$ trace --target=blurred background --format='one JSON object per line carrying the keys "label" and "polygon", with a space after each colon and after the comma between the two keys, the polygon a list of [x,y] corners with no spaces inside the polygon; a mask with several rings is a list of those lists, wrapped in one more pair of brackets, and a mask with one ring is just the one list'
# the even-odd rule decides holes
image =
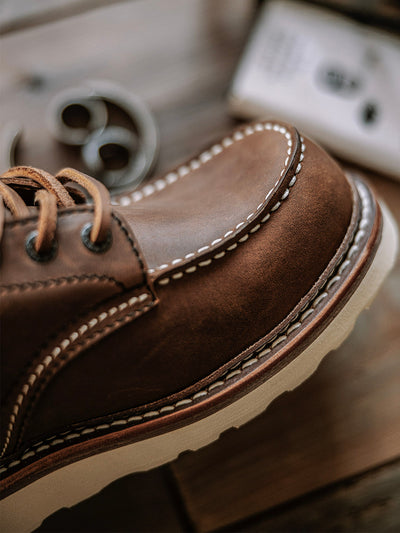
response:
{"label": "blurred background", "polygon": [[[399,58],[400,2],[393,0],[333,0],[289,3],[246,0],[4,0],[0,1],[1,64],[0,89],[0,170],[14,163],[37,166],[53,172],[66,165],[90,172],[106,183],[116,195],[134,194],[131,187],[147,182],[225,135],[231,128],[247,118],[266,116],[289,120],[327,147],[346,168],[361,172],[384,199],[400,224],[400,62]],[[185,453],[173,463],[149,472],[129,475],[71,509],[62,509],[47,519],[38,531],[201,531],[305,531],[400,532],[400,264],[399,260],[372,307],[361,316],[352,334],[342,347],[326,357],[317,372],[299,388],[278,398],[264,414],[238,430],[230,430],[215,443],[199,451]]]}

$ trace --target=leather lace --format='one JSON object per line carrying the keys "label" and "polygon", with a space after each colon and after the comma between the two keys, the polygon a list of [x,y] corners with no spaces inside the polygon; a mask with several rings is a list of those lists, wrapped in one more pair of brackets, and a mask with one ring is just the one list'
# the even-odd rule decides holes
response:
{"label": "leather lace", "polygon": [[84,199],[84,196],[76,185],[85,191],[93,199],[94,215],[90,233],[90,240],[95,245],[100,245],[106,241],[110,233],[111,223],[111,208],[109,191],[103,184],[92,178],[71,168],[65,168],[54,176],[42,170],[26,166],[19,166],[9,169],[0,176],[0,243],[3,234],[6,217],[6,208],[13,218],[23,218],[32,214],[31,205],[28,206],[20,191],[30,190],[35,192],[33,203],[39,210],[37,228],[34,243],[34,247],[37,254],[41,255],[49,253],[55,241],[57,224],[57,214],[59,208],[70,208],[76,205],[74,198]]}

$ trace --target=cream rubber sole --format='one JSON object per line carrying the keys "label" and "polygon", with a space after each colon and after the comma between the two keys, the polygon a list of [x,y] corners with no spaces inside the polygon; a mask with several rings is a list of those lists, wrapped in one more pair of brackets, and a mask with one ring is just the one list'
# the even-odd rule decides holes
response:
{"label": "cream rubber sole", "polygon": [[298,357],[260,386],[221,410],[198,421],[173,431],[89,457],[61,468],[41,478],[6,498],[0,502],[0,519],[3,533],[31,531],[40,525],[46,517],[61,507],[70,507],[91,496],[113,481],[128,474],[151,469],[173,460],[182,452],[188,450],[196,450],[216,440],[220,434],[232,427],[239,427],[263,412],[272,401],[284,392],[294,389],[309,377],[317,368],[323,358],[328,352],[337,348],[350,333],[359,314],[371,303],[384,279],[392,267],[396,258],[398,240],[395,222],[385,206],[381,205],[383,217],[383,229],[381,241],[373,261],[359,286],[339,313],[314,341]]}

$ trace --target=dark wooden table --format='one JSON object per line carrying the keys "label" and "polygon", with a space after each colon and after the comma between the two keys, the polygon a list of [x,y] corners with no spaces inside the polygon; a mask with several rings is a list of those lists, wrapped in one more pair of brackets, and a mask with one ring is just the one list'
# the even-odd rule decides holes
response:
{"label": "dark wooden table", "polygon": [[[169,465],[150,472],[126,476],[74,508],[60,510],[44,522],[39,531],[213,531],[221,528],[230,531],[400,531],[400,261],[396,266],[370,310],[361,316],[354,330],[342,347],[327,356],[315,374],[297,389],[278,398],[265,413],[239,430],[230,430],[215,443],[195,453],[189,451]],[[140,0],[129,2],[79,0],[40,1],[14,0],[2,5],[1,81],[1,124],[16,119],[25,129],[17,161],[55,171],[64,164],[74,164],[73,156],[64,152],[49,136],[43,119],[50,98],[61,89],[82,84],[85,79],[109,79],[119,83],[144,99],[151,106],[161,132],[161,152],[157,172],[161,172],[227,132],[236,123],[227,113],[225,95],[252,22],[255,3],[249,0]],[[400,184],[375,175],[368,176],[400,223]]]}

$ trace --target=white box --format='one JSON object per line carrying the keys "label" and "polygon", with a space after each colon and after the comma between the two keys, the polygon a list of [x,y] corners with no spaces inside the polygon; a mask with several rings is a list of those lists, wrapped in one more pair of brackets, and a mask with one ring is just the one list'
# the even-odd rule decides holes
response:
{"label": "white box", "polygon": [[246,118],[269,117],[285,120],[292,123],[339,156],[377,171],[383,172],[400,179],[400,40],[358,24],[325,10],[290,1],[274,1],[265,3],[234,78],[229,97],[229,105],[232,113]]}

